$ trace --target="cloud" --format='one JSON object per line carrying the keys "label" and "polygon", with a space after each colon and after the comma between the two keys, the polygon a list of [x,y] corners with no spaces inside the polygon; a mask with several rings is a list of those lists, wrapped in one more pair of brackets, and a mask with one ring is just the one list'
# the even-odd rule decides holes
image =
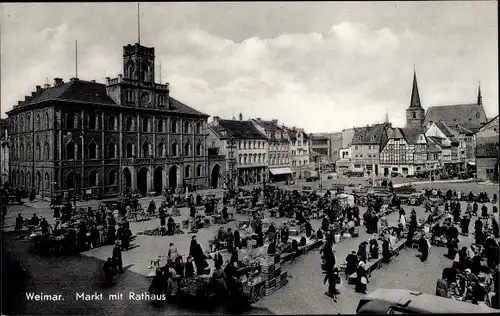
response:
{"label": "cloud", "polygon": [[[304,127],[309,132],[328,132],[383,121],[387,109],[394,124],[403,126],[411,92],[412,64],[417,64],[420,92],[425,107],[430,104],[475,101],[476,80],[470,78],[479,76],[471,65],[480,64],[487,53],[491,60],[490,65],[480,67],[485,74],[488,69],[496,69],[496,60],[490,50],[476,50],[474,45],[443,41],[419,32],[417,28],[390,28],[386,26],[375,27],[355,21],[344,20],[307,32],[291,32],[268,36],[249,34],[239,41],[201,28],[202,23],[172,23],[157,23],[157,29],[145,45],[155,46],[157,82],[160,78],[159,67],[160,62],[162,82],[170,82],[172,96],[202,112],[227,118],[243,113],[244,117],[275,118],[288,125]],[[2,44],[2,112],[31,92],[35,85],[43,84],[46,78],[62,77],[66,80],[74,76],[74,40],[79,39],[79,76],[83,79],[96,79],[103,83],[106,76],[113,77],[122,72],[121,50],[123,45],[133,42],[133,38],[115,37],[100,25],[98,33],[94,26],[68,22],[43,28],[40,32],[26,31],[26,36],[18,36],[12,28],[1,40],[11,43],[13,48],[7,50]],[[485,101],[498,95],[498,76],[490,73],[482,87]],[[454,86],[448,83],[454,80],[461,81]]]}

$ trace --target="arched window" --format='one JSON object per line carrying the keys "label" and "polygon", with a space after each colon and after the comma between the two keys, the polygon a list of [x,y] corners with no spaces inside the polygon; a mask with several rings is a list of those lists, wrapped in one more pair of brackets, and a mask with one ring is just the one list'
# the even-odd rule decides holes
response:
{"label": "arched window", "polygon": [[416,112],[412,112],[412,118],[415,119],[416,119]]}
{"label": "arched window", "polygon": [[179,148],[178,144],[174,142],[172,145],[172,149],[171,154],[172,157],[177,157],[179,154]]}
{"label": "arched window", "polygon": [[24,158],[24,145],[21,144],[20,147],[19,156],[22,161]]}
{"label": "arched window", "polygon": [[163,120],[162,119],[158,119],[157,128],[157,132],[163,132],[163,128],[164,128],[163,124]]}
{"label": "arched window", "polygon": [[66,129],[74,129],[75,127],[75,118],[73,113],[66,113],[66,120],[65,125]]}
{"label": "arched window", "polygon": [[89,187],[94,187],[98,186],[98,182],[97,171],[95,170],[93,170],[89,172],[89,176],[88,181],[89,181],[88,183]]}
{"label": "arched window", "polygon": [[202,175],[202,165],[200,165],[202,164],[198,165],[196,171],[196,175],[197,177],[201,177]]}
{"label": "arched window", "polygon": [[171,133],[175,133],[174,134],[178,133],[178,124],[177,120],[172,120],[171,123]]}
{"label": "arched window", "polygon": [[134,131],[134,118],[130,116],[128,118],[127,116],[126,123],[126,130],[129,131]]}
{"label": "arched window", "polygon": [[46,172],[44,178],[44,184],[43,186],[45,190],[50,190],[50,177],[48,173],[49,172]]}
{"label": "arched window", "polygon": [[20,181],[21,179],[20,183],[21,185],[25,185],[26,181],[25,181],[26,179],[24,175],[24,173],[25,172],[21,171],[20,176]]}
{"label": "arched window", "polygon": [[147,118],[143,118],[142,123],[142,132],[149,132],[149,119]]}
{"label": "arched window", "polygon": [[50,129],[50,123],[49,114],[47,111],[45,114],[45,127],[46,129]]}
{"label": "arched window", "polygon": [[134,156],[134,146],[133,144],[129,142],[126,147],[126,158],[130,158]]}
{"label": "arched window", "polygon": [[97,128],[97,114],[93,113],[95,114],[90,114],[88,118],[88,128],[92,130],[98,129]]}
{"label": "arched window", "polygon": [[202,124],[199,122],[197,122],[196,125],[196,133],[198,134],[202,134]]}
{"label": "arched window", "polygon": [[163,144],[164,143],[160,143],[158,146],[157,155],[157,157],[164,157],[165,155],[165,148]]}
{"label": "arched window", "polygon": [[37,160],[41,160],[41,146],[39,142],[37,142],[36,145],[36,158]]}
{"label": "arched window", "polygon": [[47,162],[50,158],[50,150],[49,143],[46,141],[44,145],[43,151],[44,153],[44,158]]}
{"label": "arched window", "polygon": [[130,61],[127,66],[127,74],[129,78],[132,78],[134,73],[135,67],[134,68],[134,63],[131,61]]}
{"label": "arched window", "polygon": [[184,149],[184,156],[190,156],[191,154],[191,146],[189,142],[185,144]]}
{"label": "arched window", "polygon": [[150,157],[150,146],[148,142],[146,141],[145,141],[142,146],[142,148],[143,158],[147,158]]}
{"label": "arched window", "polygon": [[25,124],[25,126],[27,131],[31,130],[31,118],[29,112],[26,117]]}
{"label": "arched window", "polygon": [[91,159],[97,159],[97,144],[93,141],[91,141],[88,146],[88,158]]}
{"label": "arched window", "polygon": [[243,164],[243,157],[240,153],[239,158],[239,163],[242,164]]}
{"label": "arched window", "polygon": [[66,159],[74,159],[75,157],[75,144],[71,141],[67,143],[66,148]]}
{"label": "arched window", "polygon": [[116,144],[113,142],[112,142],[108,144],[108,158],[115,158],[116,156]]}
{"label": "arched window", "polygon": [[254,158],[253,162],[255,163],[259,162],[257,160],[257,154],[254,154]]}
{"label": "arched window", "polygon": [[24,131],[24,118],[22,117],[20,118],[19,127],[19,131],[22,132]]}
{"label": "arched window", "polygon": [[108,184],[110,185],[114,185],[116,184],[117,176],[117,171],[115,170],[110,170],[108,174]]}
{"label": "arched window", "polygon": [[23,156],[26,157],[28,159],[32,157],[33,157],[33,153],[31,147],[31,146],[28,142],[26,149],[26,155]]}
{"label": "arched window", "polygon": [[196,147],[196,154],[197,156],[201,156],[202,154],[202,147],[201,143],[198,143]]}
{"label": "arched window", "polygon": [[116,130],[116,119],[114,115],[110,115],[108,118],[108,130]]}
{"label": "arched window", "polygon": [[36,118],[36,129],[38,130],[42,129],[41,122],[41,118],[39,113],[37,113]]}
{"label": "arched window", "polygon": [[183,133],[187,134],[190,133],[190,123],[187,121],[185,121],[183,127]]}
{"label": "arched window", "polygon": [[190,165],[187,165],[185,168],[185,177],[187,178],[191,177],[191,169]]}

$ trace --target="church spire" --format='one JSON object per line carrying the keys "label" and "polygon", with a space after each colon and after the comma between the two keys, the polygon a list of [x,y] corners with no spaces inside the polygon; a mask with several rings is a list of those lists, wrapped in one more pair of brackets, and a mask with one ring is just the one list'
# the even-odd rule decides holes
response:
{"label": "church spire", "polygon": [[482,105],[482,97],[481,92],[480,83],[479,81],[478,92],[477,103],[478,105]]}
{"label": "church spire", "polygon": [[385,120],[384,124],[385,122],[385,124],[389,124],[389,118],[387,109],[386,107]]}
{"label": "church spire", "polygon": [[411,99],[410,108],[422,108],[420,101],[416,74],[415,67],[414,68],[413,86],[412,90]]}

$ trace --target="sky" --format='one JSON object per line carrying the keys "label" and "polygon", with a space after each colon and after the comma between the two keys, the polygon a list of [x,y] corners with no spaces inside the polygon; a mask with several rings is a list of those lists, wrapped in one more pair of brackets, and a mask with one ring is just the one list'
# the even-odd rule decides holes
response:
{"label": "sky", "polygon": [[[403,127],[405,120],[405,109],[409,107],[414,65],[417,73],[421,101],[424,108],[434,105],[476,102],[479,80],[487,117],[498,115],[498,22],[496,1],[446,2],[269,2],[141,3],[141,44],[156,49],[156,80],[170,83],[171,96],[204,113],[230,119],[242,113],[244,118],[278,119],[280,124],[305,128],[309,132],[332,132],[351,127],[383,122],[387,110],[391,123]],[[78,78],[105,83],[105,77],[114,77],[123,72],[122,47],[137,42],[137,3],[1,3],[0,37],[1,95],[1,116],[39,86],[60,76],[66,82],[75,75],[75,41],[78,40]]]}

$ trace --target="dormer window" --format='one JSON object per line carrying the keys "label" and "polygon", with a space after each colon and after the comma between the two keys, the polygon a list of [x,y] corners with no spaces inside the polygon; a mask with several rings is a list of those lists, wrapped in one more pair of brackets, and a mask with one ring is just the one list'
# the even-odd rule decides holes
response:
{"label": "dormer window", "polygon": [[480,114],[478,112],[476,115],[477,120],[478,119],[480,118]]}

